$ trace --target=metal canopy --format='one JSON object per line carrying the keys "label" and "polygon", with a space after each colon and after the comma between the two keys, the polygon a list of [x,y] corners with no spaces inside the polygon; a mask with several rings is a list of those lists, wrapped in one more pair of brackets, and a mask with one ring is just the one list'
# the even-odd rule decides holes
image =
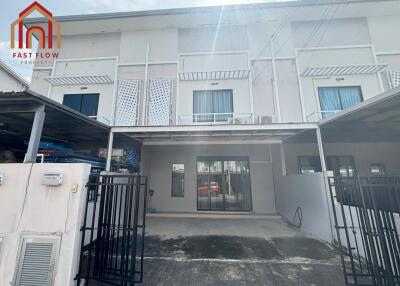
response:
{"label": "metal canopy", "polygon": [[209,80],[219,80],[240,79],[245,79],[249,78],[250,70],[232,70],[230,71],[222,71],[200,72],[193,72],[179,73],[179,79],[182,81],[188,81]]}
{"label": "metal canopy", "polygon": [[369,65],[361,65],[341,66],[319,67],[312,67],[305,69],[302,75],[306,77],[319,76],[340,75],[344,75],[367,74],[373,74],[378,72],[388,65],[382,64],[371,64]]}
{"label": "metal canopy", "polygon": [[317,123],[287,123],[289,124],[247,125],[218,125],[196,126],[180,126],[158,127],[154,126],[146,127],[116,127],[112,128],[112,133],[123,133],[142,140],[143,144],[177,144],[181,143],[190,144],[211,144],[226,144],[233,143],[237,144],[246,143],[262,143],[266,141],[275,141],[278,143],[284,139],[299,133],[305,130],[313,130],[314,134],[317,127]]}
{"label": "metal canopy", "polygon": [[39,109],[45,113],[44,122],[41,137],[41,141],[49,141],[69,147],[80,146],[88,146],[88,148],[103,147],[107,146],[107,140],[110,127],[99,122],[54,101],[30,91],[24,92],[0,92],[0,144],[4,147],[8,147],[20,152],[25,152],[26,148],[26,141],[29,140],[35,113]]}
{"label": "metal canopy", "polygon": [[44,81],[45,80],[52,85],[56,86],[67,85],[75,85],[96,84],[109,84],[113,83],[113,80],[107,75],[83,75],[79,76],[58,76],[44,77]]}
{"label": "metal canopy", "polygon": [[[400,142],[400,88],[390,90],[358,104],[347,110],[342,111],[331,117],[322,120],[318,123],[321,129],[324,144],[325,143],[333,143],[342,142],[346,143],[371,142]],[[286,142],[315,142],[315,134],[312,132],[303,132],[291,138]]]}

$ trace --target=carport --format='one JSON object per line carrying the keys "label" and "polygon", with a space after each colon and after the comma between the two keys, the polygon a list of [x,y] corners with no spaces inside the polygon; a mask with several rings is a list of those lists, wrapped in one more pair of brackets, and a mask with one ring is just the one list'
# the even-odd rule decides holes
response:
{"label": "carport", "polygon": [[[65,148],[81,151],[92,156],[98,156],[100,148],[107,149],[110,127],[98,121],[48,98],[30,91],[22,92],[0,92],[0,145],[5,150],[12,150],[14,154],[17,162],[36,162],[39,146],[41,142],[46,142],[59,145]],[[137,145],[138,142],[122,134],[117,134],[115,141],[115,148],[126,145]]]}
{"label": "carport", "polygon": [[[36,162],[36,157],[41,139],[71,147],[88,148],[92,149],[107,146],[107,139],[109,131],[109,127],[99,122],[43,96],[30,91],[22,92],[10,92],[0,93],[0,130],[1,144],[6,148],[12,148],[16,150],[19,158],[24,154],[23,162]],[[25,142],[29,142],[27,148]]]}
{"label": "carport", "polygon": [[[285,209],[287,215],[294,211],[294,206],[312,199],[323,191],[329,196],[330,205],[327,209],[309,208],[303,207],[303,217],[330,217],[334,226],[333,240],[340,249],[345,280],[352,285],[386,285],[399,283],[400,276],[398,260],[394,257],[400,256],[400,251],[398,247],[399,235],[398,225],[400,221],[400,202],[398,192],[400,188],[400,163],[398,155],[400,144],[400,88],[383,93],[323,120],[318,123],[321,133],[321,144],[319,150],[323,150],[324,155],[320,166],[325,182],[325,188],[316,188],[311,192],[301,188],[299,182],[305,178],[309,180],[319,175],[313,174],[290,175],[283,180],[292,180],[292,186],[297,187],[298,198],[287,195],[296,193],[291,188],[284,188],[286,205],[292,205],[291,209]],[[294,136],[285,142],[287,149],[292,148],[290,152],[293,158],[300,155],[316,156],[317,148],[306,150],[305,145],[317,139],[313,133],[306,131]],[[330,164],[329,157],[351,157],[354,163],[340,163],[336,166]],[[303,225],[308,225],[305,219]],[[317,228],[310,231],[317,232]],[[314,225],[323,225],[315,222]],[[287,202],[296,201],[291,204]]]}

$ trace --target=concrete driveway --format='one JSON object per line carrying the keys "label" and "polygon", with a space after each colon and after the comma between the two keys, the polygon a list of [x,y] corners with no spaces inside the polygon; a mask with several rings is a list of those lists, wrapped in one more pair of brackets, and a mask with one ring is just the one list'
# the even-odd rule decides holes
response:
{"label": "concrete driveway", "polygon": [[302,233],[295,228],[289,226],[277,217],[252,218],[248,216],[230,216],[204,217],[200,216],[195,218],[169,217],[148,217],[146,233],[144,268],[144,285],[174,285],[178,286],[199,285],[331,285],[344,285],[338,254],[327,245]]}

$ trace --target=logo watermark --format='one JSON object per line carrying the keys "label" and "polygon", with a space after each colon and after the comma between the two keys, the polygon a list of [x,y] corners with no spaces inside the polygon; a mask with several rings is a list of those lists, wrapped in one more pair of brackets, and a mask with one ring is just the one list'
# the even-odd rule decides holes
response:
{"label": "logo watermark", "polygon": [[[54,60],[59,57],[59,52],[53,50],[61,48],[61,34],[60,23],[54,19],[52,13],[36,1],[19,13],[19,18],[12,22],[10,29],[10,45],[12,50],[12,58],[18,60],[22,63],[30,64],[47,65],[52,64]],[[37,12],[47,19],[41,26],[40,24],[34,25],[27,24],[24,32],[24,19],[34,12]],[[45,51],[32,52],[32,37],[35,36],[38,41],[38,50],[43,50]]]}

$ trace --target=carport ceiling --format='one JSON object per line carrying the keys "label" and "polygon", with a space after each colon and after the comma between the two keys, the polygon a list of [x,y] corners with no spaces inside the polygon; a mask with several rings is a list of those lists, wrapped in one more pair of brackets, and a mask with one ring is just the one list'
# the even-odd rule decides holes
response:
{"label": "carport ceiling", "polygon": [[2,145],[14,146],[22,144],[24,140],[28,140],[30,135],[34,116],[34,112],[37,108],[44,107],[45,119],[42,134],[42,141],[48,140],[57,143],[72,147],[76,145],[89,145],[94,144],[97,146],[106,146],[109,132],[109,127],[80,113],[49,99],[29,91],[24,92],[14,92],[0,93],[0,141]]}
{"label": "carport ceiling", "polygon": [[112,129],[114,134],[125,133],[142,140],[144,144],[161,143],[168,141],[178,143],[182,143],[195,144],[199,142],[218,143],[231,143],[234,139],[236,143],[250,143],[264,140],[279,141],[294,135],[304,130],[313,129],[315,134],[316,123],[310,123],[300,124],[292,123],[285,124],[255,125],[199,125],[177,126],[165,126],[161,127],[153,126],[129,128],[131,127],[116,127]]}

